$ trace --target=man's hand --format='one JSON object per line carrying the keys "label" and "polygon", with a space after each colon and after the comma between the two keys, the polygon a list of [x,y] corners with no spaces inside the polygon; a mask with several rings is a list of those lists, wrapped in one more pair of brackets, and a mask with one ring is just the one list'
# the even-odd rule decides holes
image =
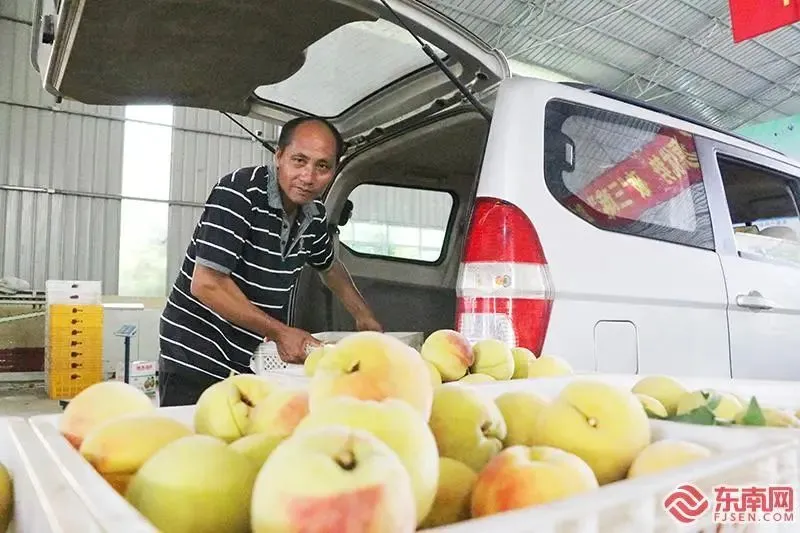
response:
{"label": "man's hand", "polygon": [[323,345],[322,343],[307,332],[301,329],[286,326],[280,329],[277,335],[273,340],[276,344],[279,356],[285,363],[303,364],[310,348]]}
{"label": "man's hand", "polygon": [[356,317],[356,327],[358,331],[373,331],[382,332],[384,331],[382,326],[375,318],[375,317],[368,313],[363,316]]}

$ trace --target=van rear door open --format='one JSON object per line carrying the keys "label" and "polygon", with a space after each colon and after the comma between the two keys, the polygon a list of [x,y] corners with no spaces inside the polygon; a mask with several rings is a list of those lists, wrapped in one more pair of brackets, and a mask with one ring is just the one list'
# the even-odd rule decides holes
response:
{"label": "van rear door open", "polygon": [[[378,0],[276,0],[137,2],[118,0],[36,0],[31,57],[46,90],[57,96],[95,105],[164,104],[211,109],[280,122],[299,115],[311,114],[331,118],[346,138],[356,135],[429,105],[459,90],[423,50],[415,39]],[[406,25],[432,47],[461,83],[470,87],[476,95],[493,88],[511,73],[505,57],[448,17],[416,0],[392,0],[391,7]]]}

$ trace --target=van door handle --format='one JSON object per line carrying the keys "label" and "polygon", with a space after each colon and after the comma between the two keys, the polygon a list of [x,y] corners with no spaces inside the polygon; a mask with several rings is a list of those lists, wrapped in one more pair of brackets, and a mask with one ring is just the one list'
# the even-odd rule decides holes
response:
{"label": "van door handle", "polygon": [[772,301],[764,297],[757,291],[752,291],[748,294],[741,294],[737,296],[736,301],[737,305],[744,308],[762,310],[774,309],[775,305]]}

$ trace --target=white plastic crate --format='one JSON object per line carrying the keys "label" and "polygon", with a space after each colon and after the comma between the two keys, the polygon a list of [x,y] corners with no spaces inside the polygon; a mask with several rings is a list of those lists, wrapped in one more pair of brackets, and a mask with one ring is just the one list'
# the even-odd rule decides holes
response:
{"label": "white plastic crate", "polygon": [[17,417],[0,418],[0,460],[9,470],[13,479],[14,497],[14,518],[9,528],[8,533],[98,533],[102,531],[84,506],[78,494],[73,491],[40,440],[25,419]]}
{"label": "white plastic crate", "polygon": [[70,304],[102,304],[102,281],[74,280],[46,280],[46,297],[48,305],[61,303]]}
{"label": "white plastic crate", "polygon": [[[548,533],[658,532],[725,533],[739,531],[766,533],[800,531],[800,515],[795,523],[771,523],[728,525],[714,524],[709,512],[704,519],[687,526],[679,525],[668,516],[663,507],[664,498],[679,485],[689,482],[694,484],[710,498],[713,494],[712,487],[719,484],[757,486],[780,485],[794,487],[796,510],[800,483],[800,430],[778,428],[705,426],[667,421],[651,420],[654,441],[669,438],[685,439],[705,445],[723,453],[710,460],[666,472],[656,478],[631,480],[602,487],[599,495],[589,494],[528,511],[508,513],[492,527],[497,529],[512,528],[515,520],[536,522],[536,528],[513,530],[520,533],[544,531]],[[568,384],[578,379],[602,381],[629,391],[644,375],[608,374],[580,374],[572,376],[471,384],[467,385],[485,397],[492,399],[507,391],[532,391],[550,400]],[[708,388],[764,398],[763,405],[783,406],[794,396],[790,391],[791,383],[675,377],[690,390]],[[474,529],[461,529],[459,525],[441,529],[442,533],[480,533],[480,521],[473,521]],[[762,447],[772,449],[769,453],[759,454],[755,451]],[[742,454],[753,457],[752,464],[745,461]],[[646,514],[636,516],[637,510]]]}
{"label": "white plastic crate", "polygon": [[[284,362],[278,354],[276,343],[271,341],[262,343],[258,346],[251,361],[251,370],[257,374],[281,373],[300,376],[304,375],[304,365]],[[418,350],[420,349],[425,338],[421,332],[386,332]],[[343,338],[355,332],[319,332],[311,335],[324,344],[334,344]]]}
{"label": "white plastic crate", "polygon": [[[766,406],[796,410],[800,408],[800,386],[794,381],[738,379],[673,375],[669,375],[690,391],[709,388],[747,397],[756,396],[761,406]],[[576,379],[591,379],[622,387],[630,390],[640,380],[653,374],[586,373],[569,376],[546,378],[537,378],[530,380],[514,380],[507,382],[476,384],[481,386],[480,390],[490,391],[495,390],[505,391],[506,390],[527,389],[531,387],[530,382],[534,383],[535,390],[545,393],[557,393],[565,386]]]}
{"label": "white plastic crate", "polygon": [[[671,376],[690,391],[702,389],[712,389],[731,393],[748,399],[752,396],[756,397],[760,406],[787,409],[793,412],[800,409],[800,387],[796,382],[788,381],[708,378],[693,376],[689,377]],[[648,374],[598,374],[578,374],[571,376],[517,380],[505,382],[473,384],[475,389],[492,397],[509,390],[530,390],[550,398],[557,394],[568,384],[578,379],[589,379],[603,382],[629,390]],[[781,438],[791,437],[798,440],[797,453],[800,462],[800,428],[789,428],[754,426],[728,426],[719,428],[728,432],[729,438],[738,438],[744,434],[764,438],[772,437]]]}
{"label": "white plastic crate", "polygon": [[[690,527],[680,526],[663,510],[663,499],[683,483],[693,483],[711,498],[713,486],[718,484],[741,485],[791,485],[796,491],[800,477],[795,440],[746,432],[732,440],[727,428],[697,426],[658,421],[651,421],[655,439],[684,438],[710,447],[717,452],[713,458],[655,476],[624,481],[602,487],[594,492],[551,504],[427,530],[432,533],[484,533],[489,530],[507,533],[717,533],[743,530],[717,527],[712,521],[710,513]],[[99,524],[120,533],[139,532],[155,533],[155,529],[99,476],[57,432],[58,415],[44,415],[31,418],[31,424],[49,448],[63,475],[68,478]],[[747,533],[781,533],[799,530],[797,523],[785,524],[749,524]],[[511,388],[535,388],[535,380],[504,383],[505,387],[470,386],[492,396]],[[192,423],[194,406],[159,409],[166,415],[188,424]]]}

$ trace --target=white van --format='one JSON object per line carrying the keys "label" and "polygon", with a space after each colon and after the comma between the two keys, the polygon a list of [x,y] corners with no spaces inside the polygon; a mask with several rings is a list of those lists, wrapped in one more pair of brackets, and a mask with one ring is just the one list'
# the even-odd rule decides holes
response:
{"label": "white van", "polygon": [[[385,327],[395,331],[424,331],[456,327],[473,339],[489,336],[567,358],[578,370],[800,380],[800,253],[798,209],[800,165],[777,152],[716,129],[597,89],[511,76],[504,56],[440,13],[416,0],[372,0],[259,0],[153,3],[89,0],[51,5],[51,0],[37,0],[32,55],[49,92],[91,104],[110,105],[160,102],[236,113],[279,122],[306,113],[330,117],[350,143],[345,160],[325,199],[332,220],[338,220],[340,254]],[[292,322],[311,331],[350,330],[354,324],[315,276],[305,272],[295,291]],[[428,225],[407,236],[410,244],[377,245],[368,232],[403,232],[391,225],[399,210],[421,208]],[[371,226],[347,221],[349,210],[370,214]]]}

